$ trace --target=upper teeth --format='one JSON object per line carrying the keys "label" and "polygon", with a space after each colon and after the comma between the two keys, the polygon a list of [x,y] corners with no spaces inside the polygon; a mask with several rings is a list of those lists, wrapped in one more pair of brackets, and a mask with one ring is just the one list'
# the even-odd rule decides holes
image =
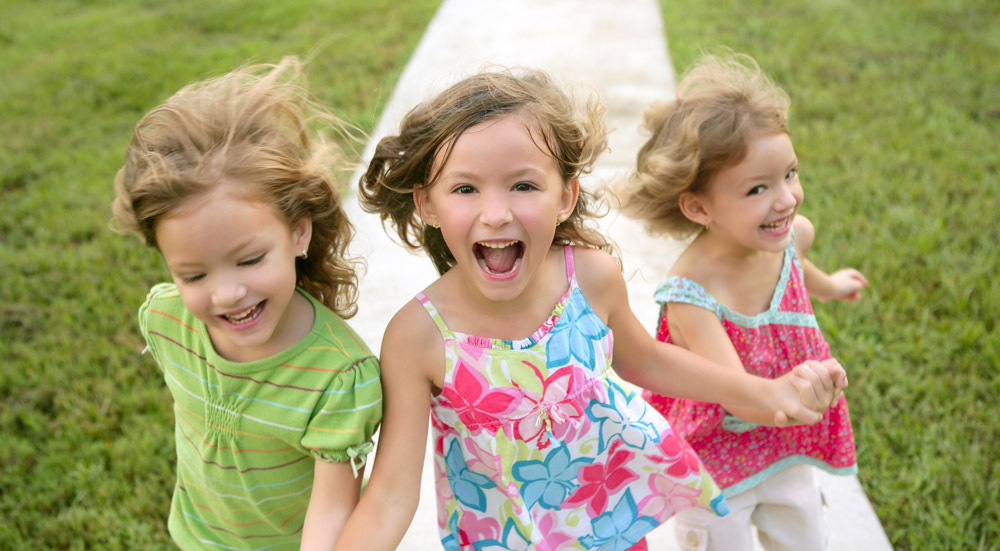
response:
{"label": "upper teeth", "polygon": [[517,242],[515,239],[514,241],[502,242],[479,242],[479,245],[491,248],[504,248],[516,244]]}
{"label": "upper teeth", "polygon": [[243,311],[233,314],[227,314],[227,318],[233,318],[237,319],[242,318],[248,315],[253,312],[256,307],[256,305],[249,307]]}

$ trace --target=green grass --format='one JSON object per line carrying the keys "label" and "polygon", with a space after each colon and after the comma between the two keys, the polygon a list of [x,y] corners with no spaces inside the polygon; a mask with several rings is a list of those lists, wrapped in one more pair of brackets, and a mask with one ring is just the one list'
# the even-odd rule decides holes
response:
{"label": "green grass", "polygon": [[0,282],[0,549],[172,549],[165,524],[174,479],[171,399],[152,361],[139,355],[142,345],[134,315],[149,286],[166,275],[157,254],[133,238],[116,235],[108,229],[113,174],[121,164],[132,129],[143,114],[188,82],[226,72],[248,61],[275,62],[288,53],[312,59],[307,67],[313,92],[338,115],[370,131],[397,78],[439,1],[342,0],[147,1],[0,1]]}
{"label": "green grass", "polygon": [[[311,87],[337,114],[369,130],[438,1],[394,2],[387,0],[149,2],[0,0],[0,411],[0,549],[171,549],[164,522],[174,479],[171,400],[152,362],[138,355],[143,345],[135,327],[135,309],[150,285],[166,274],[155,252],[107,230],[112,181],[133,127],[143,113],[192,80],[225,72],[248,60],[275,62],[288,52],[310,57]],[[663,0],[671,58],[681,70],[703,49],[723,45],[752,55],[793,96],[792,125],[807,198],[803,211],[818,227],[813,259],[822,267],[858,266],[873,283],[863,302],[815,306],[832,348],[852,375],[849,395],[859,451],[860,478],[894,546],[899,550],[995,549],[1000,537],[1000,420],[995,403],[1000,395],[1000,282],[998,147],[1000,139],[1000,5],[993,0],[925,1],[796,0],[787,2]]]}
{"label": "green grass", "polygon": [[752,55],[792,96],[791,124],[806,194],[803,210],[817,226],[817,240],[812,257],[823,268],[855,266],[867,274],[872,286],[861,303],[816,304],[817,314],[834,352],[852,375],[849,397],[857,443],[860,479],[895,548],[902,550],[995,550],[1000,543],[1000,418],[996,404],[1000,394],[1000,278],[1000,179],[1000,32],[1000,4],[992,0],[931,0],[872,2],[857,0],[795,0],[790,2],[661,0],[667,36],[675,67],[681,72],[702,51],[722,46]]}

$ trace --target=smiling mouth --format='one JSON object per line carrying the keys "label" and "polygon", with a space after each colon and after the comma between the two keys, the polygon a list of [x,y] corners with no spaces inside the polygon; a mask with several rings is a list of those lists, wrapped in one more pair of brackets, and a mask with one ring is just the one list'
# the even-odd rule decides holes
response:
{"label": "smiling mouth", "polygon": [[506,275],[515,271],[520,264],[524,250],[523,242],[517,241],[507,241],[505,242],[477,242],[474,247],[474,253],[480,267],[488,274],[498,276]]}
{"label": "smiling mouth", "polygon": [[236,325],[244,325],[253,321],[259,317],[266,301],[263,301],[242,311],[231,314],[224,314],[220,316],[230,323]]}
{"label": "smiling mouth", "polygon": [[782,219],[768,224],[764,224],[760,226],[764,231],[771,232],[781,231],[787,227],[791,219],[790,216]]}

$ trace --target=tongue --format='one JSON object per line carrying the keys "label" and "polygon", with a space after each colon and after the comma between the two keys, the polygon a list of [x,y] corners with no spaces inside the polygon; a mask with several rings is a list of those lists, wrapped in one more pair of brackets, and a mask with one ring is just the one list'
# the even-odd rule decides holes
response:
{"label": "tongue", "polygon": [[507,247],[502,248],[480,247],[482,256],[487,268],[494,273],[506,273],[512,270],[517,259],[520,248],[516,245],[512,245]]}

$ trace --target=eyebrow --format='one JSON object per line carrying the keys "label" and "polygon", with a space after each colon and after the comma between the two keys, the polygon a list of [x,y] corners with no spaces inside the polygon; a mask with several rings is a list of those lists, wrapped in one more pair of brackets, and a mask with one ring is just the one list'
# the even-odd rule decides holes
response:
{"label": "eyebrow", "polygon": [[[248,253],[242,253],[243,249],[247,249],[252,243],[252,238],[248,238],[237,243],[237,245],[229,249],[226,253],[227,256],[242,256],[242,254],[250,254]],[[203,265],[198,262],[188,262],[182,261],[173,264],[167,263],[167,268],[171,271],[194,268],[199,268]]]}
{"label": "eyebrow", "polygon": [[[741,184],[746,184],[755,183],[761,181],[765,181],[770,178],[770,174],[766,173],[760,173],[748,177],[743,180]],[[786,172],[794,167],[798,165],[798,159],[796,155],[785,167]]]}
{"label": "eyebrow", "polygon": [[[478,181],[481,177],[475,173],[463,170],[456,170],[444,172],[438,176],[440,180],[450,179],[469,180]],[[530,176],[540,176],[544,172],[532,167],[525,167],[511,172],[506,176],[510,179],[515,179]]]}

